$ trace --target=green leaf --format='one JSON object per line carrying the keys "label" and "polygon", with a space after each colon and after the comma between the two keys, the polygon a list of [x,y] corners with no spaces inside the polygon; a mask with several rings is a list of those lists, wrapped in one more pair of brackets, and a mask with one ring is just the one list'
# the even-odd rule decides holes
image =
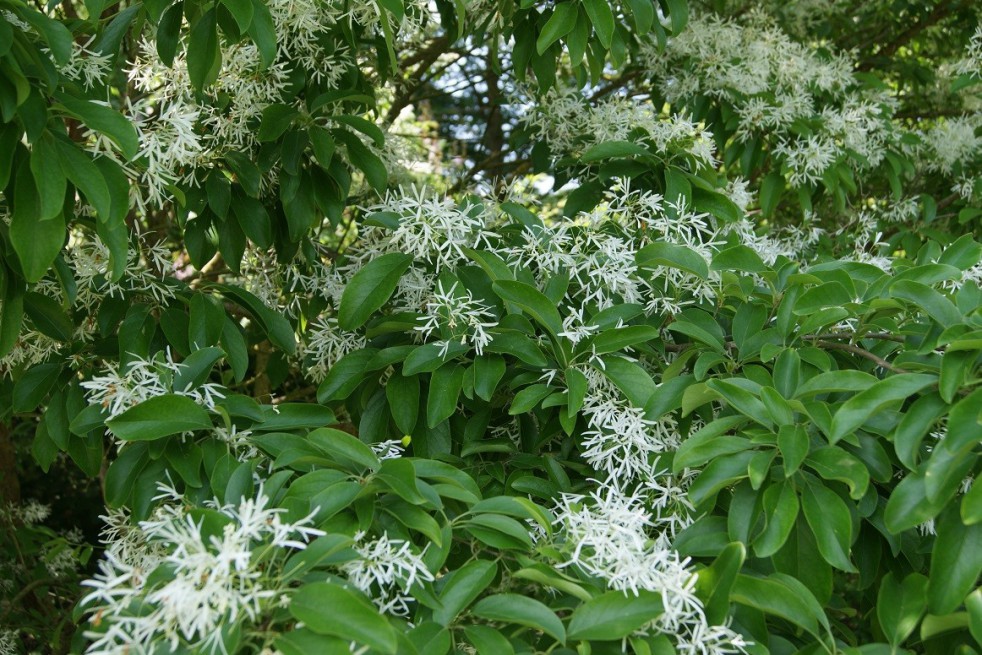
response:
{"label": "green leaf", "polygon": [[334,636],[365,645],[388,655],[395,655],[397,648],[396,631],[375,606],[356,593],[331,582],[316,582],[307,584],[292,594],[289,610],[292,616],[305,624],[308,629],[318,634]]}
{"label": "green leaf", "polygon": [[684,29],[688,22],[688,4],[687,0],[666,0],[672,27],[672,34],[678,36]]}
{"label": "green leaf", "polygon": [[782,425],[779,430],[777,441],[783,462],[785,477],[790,477],[796,472],[807,455],[810,448],[810,440],[804,425]]}
{"label": "green leaf", "polygon": [[891,285],[890,292],[893,297],[903,299],[914,303],[922,309],[925,315],[937,321],[944,327],[950,327],[963,321],[962,315],[951,301],[937,291],[923,283],[907,280],[900,280]]}
{"label": "green leaf", "polygon": [[179,1],[171,5],[161,16],[160,21],[157,25],[157,54],[165,65],[174,66],[174,57],[177,53],[177,47],[181,41],[181,27],[184,22],[184,1]]}
{"label": "green leaf", "polygon": [[337,129],[332,132],[335,138],[343,142],[347,149],[348,157],[351,163],[363,172],[367,181],[377,192],[383,193],[388,183],[388,173],[382,160],[354,134],[346,129]]}
{"label": "green leaf", "polygon": [[136,129],[132,121],[114,109],[110,107],[83,99],[76,98],[63,94],[56,95],[59,104],[66,112],[79,119],[94,131],[102,133],[117,145],[125,160],[130,160],[135,157],[139,149],[139,141]]}
{"label": "green leaf", "polygon": [[773,426],[765,407],[761,400],[748,390],[731,381],[716,379],[712,379],[706,383],[708,387],[719,394],[733,409],[746,416],[769,428]]}
{"label": "green leaf", "polygon": [[19,211],[22,205],[18,204],[13,213],[9,231],[10,241],[19,260],[26,280],[32,283],[39,281],[48,271],[61,250],[66,234],[66,226],[62,215],[42,221],[30,211]]}
{"label": "green leaf", "polygon": [[578,8],[575,2],[567,2],[556,5],[553,12],[543,27],[536,41],[536,50],[540,56],[554,43],[574,29],[578,12]]}
{"label": "green leaf", "polygon": [[533,384],[524,388],[515,395],[509,407],[509,415],[516,415],[529,413],[537,407],[541,401],[555,392],[556,389],[546,384]]}
{"label": "green leaf", "polygon": [[221,1],[235,20],[240,32],[244,34],[250,28],[254,14],[254,8],[251,0],[221,0]]}
{"label": "green leaf", "polygon": [[982,588],[978,588],[966,597],[965,602],[966,609],[969,616],[969,626],[970,632],[977,643],[982,644]]}
{"label": "green leaf", "polygon": [[717,271],[729,271],[762,272],[769,270],[769,268],[755,251],[746,246],[738,245],[720,251],[714,254],[710,270]]}
{"label": "green leaf", "polygon": [[849,391],[864,391],[878,382],[878,378],[868,373],[856,370],[838,370],[819,374],[805,381],[797,390],[794,397],[801,398],[811,395]]}
{"label": "green leaf", "polygon": [[643,408],[658,388],[650,374],[636,363],[623,357],[613,355],[604,357],[602,372],[625,396],[633,406]]}
{"label": "green leaf", "polygon": [[527,527],[515,519],[497,514],[486,513],[473,515],[464,525],[466,530],[481,541],[495,549],[500,550],[510,549],[528,551],[532,549],[534,545],[529,534]]}
{"label": "green leaf", "polygon": [[56,61],[61,65],[69,64],[72,54],[72,43],[73,37],[70,31],[61,21],[49,17],[37,11],[32,9],[21,12],[20,15],[35,28],[43,37]]}
{"label": "green leaf", "polygon": [[640,35],[646,34],[650,31],[655,20],[654,4],[649,0],[627,0],[632,12],[635,25]]}
{"label": "green leaf", "polygon": [[496,389],[506,370],[504,358],[497,355],[482,355],[475,357],[473,366],[474,374],[474,389],[477,396],[486,401],[490,401]]}
{"label": "green leaf", "polygon": [[469,626],[464,626],[463,630],[469,643],[475,647],[479,655],[514,655],[514,648],[505,636],[498,630],[482,625],[471,625]]}
{"label": "green leaf", "polygon": [[207,411],[190,398],[173,394],[164,394],[147,400],[129,409],[118,416],[106,422],[107,426],[117,438],[126,441],[142,441],[153,440],[187,431],[210,429],[213,425]]}
{"label": "green leaf", "polygon": [[525,596],[510,593],[491,595],[483,599],[473,607],[472,612],[475,616],[489,620],[518,624],[539,630],[551,636],[559,642],[565,645],[566,633],[563,623],[550,608],[538,601]]}
{"label": "green leaf", "polygon": [[103,221],[108,221],[111,215],[112,199],[107,183],[99,168],[93,161],[88,153],[84,153],[77,145],[57,138],[55,144],[60,156],[63,173],[84,195],[95,211],[98,218]]}
{"label": "green leaf", "polygon": [[274,645],[276,649],[284,655],[309,655],[313,653],[320,655],[350,655],[350,642],[333,636],[320,635],[306,628],[300,628],[281,634],[275,638]]}
{"label": "green leaf", "polygon": [[755,451],[742,451],[731,456],[715,459],[707,465],[689,487],[688,494],[690,502],[697,507],[713,496],[725,487],[739,480],[748,476],[748,466],[755,455]]}
{"label": "green leaf", "polygon": [[760,199],[760,206],[763,216],[767,218],[771,217],[776,209],[785,188],[785,181],[783,176],[778,172],[774,171],[765,176],[761,184]]}
{"label": "green leaf", "polygon": [[222,56],[217,29],[216,10],[212,8],[199,18],[192,28],[188,42],[186,59],[189,79],[194,87],[199,92],[216,81],[221,70]]}
{"label": "green leaf", "polygon": [[754,551],[757,557],[762,558],[769,557],[781,549],[794,527],[799,511],[799,501],[793,486],[788,482],[780,482],[771,485],[764,491],[762,499],[763,513],[767,522],[763,531],[754,541]]}
{"label": "green leaf", "polygon": [[427,426],[431,429],[455,413],[464,377],[465,368],[457,362],[449,362],[432,373],[427,399]]}
{"label": "green leaf", "polygon": [[578,606],[571,616],[568,631],[568,638],[572,640],[592,640],[607,641],[620,640],[657,618],[664,611],[660,593],[638,590],[637,595],[623,591],[615,590],[603,594]]}
{"label": "green leaf", "polygon": [[72,341],[74,330],[74,324],[57,301],[47,296],[34,292],[28,292],[23,296],[24,310],[38,331],[58,341],[67,342]]}
{"label": "green leaf", "polygon": [[870,418],[890,404],[902,402],[926,387],[937,382],[937,376],[924,374],[909,373],[892,376],[880,381],[846,401],[833,416],[829,438],[833,444],[862,426]]}
{"label": "green leaf", "polygon": [[34,144],[30,160],[30,168],[34,178],[40,210],[39,219],[44,220],[58,216],[64,209],[67,186],[67,180],[60,163],[58,154],[51,136],[46,134]]}
{"label": "green leaf", "polygon": [[728,544],[709,567],[699,571],[696,586],[697,592],[703,600],[707,623],[713,625],[720,624],[725,621],[729,612],[730,602],[730,593],[740,570],[746,558],[746,549],[743,543],[737,541]]}
{"label": "green leaf", "polygon": [[326,169],[331,163],[336,148],[336,144],[331,136],[329,131],[321,127],[314,125],[309,128],[308,132],[312,148],[317,161],[321,167]]}
{"label": "green leaf", "polygon": [[249,35],[259,50],[263,67],[267,68],[275,62],[277,54],[276,32],[270,12],[264,0],[252,0],[253,8],[253,18],[248,31]]}
{"label": "green leaf", "polygon": [[11,394],[11,410],[16,413],[30,412],[36,409],[57,381],[63,369],[62,363],[47,363],[33,366],[24,373],[16,383]]}
{"label": "green leaf", "polygon": [[583,5],[598,37],[602,45],[606,48],[610,49],[615,27],[614,15],[607,0],[583,0]]}
{"label": "green leaf", "polygon": [[492,287],[496,294],[504,300],[513,303],[526,312],[549,332],[554,338],[563,330],[561,318],[555,304],[536,288],[521,282],[509,280],[498,280],[493,283]]}
{"label": "green leaf", "polygon": [[960,512],[964,525],[973,525],[982,522],[982,483],[976,484],[974,481],[967,493],[963,496],[960,508]]}
{"label": "green leaf", "polygon": [[952,506],[941,515],[936,524],[936,538],[931,557],[930,573],[927,589],[928,606],[933,614],[940,615],[951,613],[960,605],[966,596],[977,584],[982,568],[982,524],[963,525],[959,512]]}
{"label": "green leaf", "polygon": [[295,108],[289,105],[276,103],[267,106],[263,109],[257,138],[262,142],[273,141],[277,139],[290,128],[294,121],[300,114]]}
{"label": "green leaf", "polygon": [[911,573],[901,583],[897,581],[891,571],[881,580],[876,607],[877,617],[884,632],[893,646],[899,646],[916,628],[926,609],[927,603],[927,590],[928,578],[918,573]]}
{"label": "green leaf", "polygon": [[442,625],[447,626],[483,592],[497,576],[498,568],[495,562],[488,560],[474,560],[448,575],[439,597],[441,606],[433,611],[433,620]]}
{"label": "green leaf", "polygon": [[703,257],[687,247],[664,242],[656,242],[644,247],[637,252],[635,258],[636,263],[639,268],[653,268],[657,266],[663,266],[680,269],[693,274],[703,279],[709,278],[709,266]]}
{"label": "green leaf", "polygon": [[398,253],[389,253],[372,260],[356,273],[348,283],[342,295],[339,309],[338,322],[343,329],[354,330],[360,327],[379,309],[386,303],[395,290],[402,275],[412,264],[413,258],[409,255]]}
{"label": "green leaf", "polygon": [[419,408],[420,385],[419,376],[411,376],[393,375],[386,383],[385,391],[390,412],[397,427],[404,434],[411,434],[417,423]]}
{"label": "green leaf", "polygon": [[923,473],[913,473],[908,475],[893,489],[884,511],[884,519],[886,528],[893,534],[899,534],[905,530],[912,528],[930,519],[934,518],[943,507],[940,503],[932,502],[928,499]]}
{"label": "green leaf", "polygon": [[793,311],[796,315],[809,315],[830,307],[841,307],[854,301],[853,295],[841,283],[833,281],[824,283],[807,290],[799,297]]}
{"label": "green leaf", "polygon": [[288,319],[282,314],[267,307],[259,298],[247,291],[238,287],[224,284],[215,284],[214,287],[221,291],[224,295],[249,311],[274,345],[291,355],[296,352],[296,340],[294,330]]}
{"label": "green leaf", "polygon": [[319,448],[333,457],[341,463],[351,464],[360,469],[377,470],[380,466],[380,461],[371,448],[355,437],[345,432],[331,428],[321,428],[312,431],[307,435],[307,439]]}
{"label": "green leaf", "polygon": [[795,579],[778,574],[774,574],[766,578],[751,577],[747,575],[738,575],[731,594],[731,599],[735,602],[787,620],[799,626],[814,636],[819,636],[819,624],[825,622],[825,616],[821,606],[811,593]]}
{"label": "green leaf", "polygon": [[0,358],[5,357],[16,344],[19,336],[24,314],[23,307],[23,282],[1,268],[4,274],[0,278],[0,295],[3,310],[0,314]]}
{"label": "green leaf", "polygon": [[580,161],[584,163],[590,163],[607,159],[622,158],[627,158],[635,156],[640,156],[653,155],[650,151],[643,147],[633,142],[627,141],[606,141],[589,147],[580,157]]}
{"label": "green leaf", "polygon": [[838,569],[849,572],[855,572],[857,568],[849,561],[849,552],[852,541],[852,519],[846,504],[836,493],[821,485],[808,483],[801,488],[801,500],[803,513],[816,539],[816,544],[820,553],[827,562]]}
{"label": "green leaf", "polygon": [[869,483],[870,476],[865,464],[855,456],[836,446],[826,446],[815,450],[807,457],[806,464],[820,475],[824,480],[836,480],[845,483],[849,488],[850,497],[856,500],[861,499],[866,493]]}

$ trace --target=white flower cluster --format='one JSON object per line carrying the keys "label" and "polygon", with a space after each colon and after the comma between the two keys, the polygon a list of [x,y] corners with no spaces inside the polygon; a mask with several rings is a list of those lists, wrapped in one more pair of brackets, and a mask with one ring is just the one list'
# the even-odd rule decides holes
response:
{"label": "white flower cluster", "polygon": [[973,77],[982,77],[982,24],[976,30],[969,42],[965,58],[958,62],[955,68],[957,73],[969,75]]}
{"label": "white flower cluster", "polygon": [[[694,16],[685,31],[669,40],[665,53],[660,53],[653,43],[648,46],[646,64],[658,80],[659,88],[670,102],[680,102],[707,94],[731,103],[739,119],[739,138],[750,139],[765,131],[778,137],[773,152],[780,155],[788,171],[788,181],[795,187],[819,182],[825,169],[849,154],[850,165],[875,167],[883,160],[887,148],[895,138],[888,118],[895,101],[881,92],[859,91],[852,73],[852,64],[846,57],[823,54],[788,37],[762,12],[751,12],[747,25],[711,16]],[[814,131],[802,133],[800,126],[803,118],[820,127]]]}
{"label": "white flower cluster", "polygon": [[[222,44],[222,69],[215,82],[203,97],[194,89],[188,70],[185,52],[179,51],[169,66],[162,60],[152,39],[144,39],[129,72],[130,82],[144,95],[125,109],[137,129],[140,147],[135,163],[123,162],[130,176],[140,181],[146,190],[134,199],[142,206],[160,206],[172,197],[170,186],[182,182],[194,182],[196,171],[233,150],[249,150],[258,144],[256,125],[266,107],[281,101],[296,70],[329,87],[337,84],[343,75],[354,63],[346,49],[325,35],[345,15],[335,3],[306,0],[273,0],[267,4],[276,34],[277,61],[264,67],[259,47],[250,40]],[[110,143],[98,138],[92,149],[118,159]]]}
{"label": "white flower cluster", "polygon": [[174,361],[168,348],[162,357],[160,352],[148,360],[137,357],[132,358],[124,367],[111,362],[105,362],[105,368],[102,373],[80,383],[81,387],[87,390],[86,396],[90,404],[100,405],[109,415],[110,420],[132,407],[148,399],[170,393],[186,396],[210,410],[214,410],[216,401],[225,398],[225,389],[216,383],[207,382],[193,387],[177,388],[173,386],[173,376],[181,372],[183,364]]}
{"label": "white flower cluster", "polygon": [[653,145],[657,154],[669,160],[677,156],[691,155],[700,165],[713,166],[716,162],[713,135],[682,114],[661,115],[660,108],[654,106],[650,100],[619,96],[608,97],[590,104],[577,89],[553,87],[521,116],[522,123],[540,134],[555,151],[563,153],[580,153],[595,144],[610,141],[648,141]]}
{"label": "white flower cluster", "polygon": [[366,541],[364,533],[357,533],[354,538],[353,548],[359,557],[344,563],[339,567],[353,585],[371,598],[381,612],[401,616],[408,616],[412,596],[406,592],[417,582],[433,581],[434,577],[409,542],[398,539],[390,539],[386,533],[371,541]]}
{"label": "white flower cluster", "polygon": [[436,273],[467,261],[465,249],[487,245],[490,238],[496,236],[486,228],[493,220],[487,209],[480,205],[460,206],[450,197],[436,197],[424,187],[414,187],[388,192],[382,202],[366,209],[367,213],[388,212],[398,216],[398,226],[392,230],[369,228],[365,235],[370,245],[367,255],[372,258],[378,253],[397,252],[408,253],[417,260],[431,264]]}
{"label": "white flower cluster", "polygon": [[344,330],[337,324],[337,319],[332,317],[318,319],[312,323],[305,337],[304,348],[305,356],[310,360],[310,366],[307,370],[307,375],[314,381],[320,383],[325,378],[332,367],[345,355],[366,345],[366,338],[362,335]]}
{"label": "white flower cluster", "polygon": [[658,454],[676,449],[680,443],[674,420],[667,416],[655,422],[644,418],[644,410],[630,405],[623,396],[603,374],[592,368],[583,367],[582,371],[587,379],[588,385],[581,412],[589,427],[583,434],[581,445],[583,458],[596,470],[604,472],[611,485],[622,485],[626,488],[637,482],[653,479],[656,473]]}
{"label": "white flower cluster", "polygon": [[[325,533],[310,526],[311,516],[292,524],[282,520],[284,510],[268,506],[270,501],[260,488],[255,498],[242,498],[238,504],[223,505],[212,503],[208,527],[204,517],[189,510],[175,490],[162,487],[167,502],[160,504],[148,520],[129,526],[123,513],[108,519],[109,529],[105,535],[106,553],[94,578],[83,583],[93,589],[81,602],[92,617],[86,637],[92,640],[86,652],[92,655],[150,652],[164,644],[176,649],[182,643],[196,652],[215,653],[223,650],[222,638],[227,629],[242,621],[256,622],[263,614],[280,605],[285,589],[280,589],[274,558],[305,548],[307,540]],[[221,530],[215,530],[210,521],[216,518],[222,522]]]}
{"label": "white flower cluster", "polygon": [[64,65],[59,67],[59,72],[66,77],[81,84],[88,90],[103,84],[110,71],[112,56],[105,54],[101,54],[89,49],[97,37],[93,35],[83,45],[73,40],[70,60]]}
{"label": "white flower cluster", "polygon": [[458,291],[458,284],[454,283],[448,291],[444,289],[442,281],[438,281],[436,290],[426,306],[426,314],[418,319],[423,324],[414,328],[428,340],[436,333],[441,336],[447,335],[442,342],[443,349],[441,354],[445,354],[451,342],[459,340],[460,345],[470,344],[478,355],[483,354],[483,350],[491,341],[491,337],[487,330],[497,326],[497,317],[485,304],[475,299],[470,291],[462,288]]}
{"label": "white flower cluster", "polygon": [[567,542],[568,560],[561,566],[575,566],[587,573],[605,580],[609,588],[636,594],[642,590],[661,594],[664,612],[640,631],[665,633],[675,637],[677,653],[720,655],[745,652],[746,644],[740,635],[725,626],[708,624],[700,601],[695,594],[696,575],[688,568],[688,559],[683,559],[673,550],[664,534],[652,538],[649,534],[654,526],[651,515],[642,496],[626,494],[616,486],[606,483],[588,495],[562,494],[556,505],[556,525]]}
{"label": "white flower cluster", "polygon": [[982,135],[977,134],[982,126],[982,113],[978,112],[965,116],[940,120],[936,125],[922,132],[927,169],[949,175],[960,170],[964,165],[976,161],[982,148]]}
{"label": "white flower cluster", "polygon": [[[75,324],[72,340],[90,342],[96,334],[98,309],[104,299],[129,297],[151,302],[159,306],[165,305],[174,297],[174,288],[169,285],[163,272],[170,268],[170,253],[159,244],[145,245],[141,248],[131,245],[128,251],[124,275],[114,283],[110,276],[112,262],[109,249],[97,235],[76,230],[71,233],[66,254],[66,262],[72,275],[74,296],[70,299],[63,289],[63,283],[52,272],[29,289],[53,299],[85,316]],[[6,374],[19,367],[28,367],[51,360],[58,355],[64,344],[38,331],[29,319],[25,319],[18,339],[9,353],[0,360],[0,374]]]}

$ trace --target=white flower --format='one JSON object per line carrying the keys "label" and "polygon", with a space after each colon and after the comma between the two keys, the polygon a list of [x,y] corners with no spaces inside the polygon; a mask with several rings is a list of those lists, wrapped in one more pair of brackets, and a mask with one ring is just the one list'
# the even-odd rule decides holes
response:
{"label": "white flower", "polygon": [[373,599],[380,612],[403,616],[408,615],[412,598],[407,592],[417,582],[433,581],[434,577],[409,542],[397,539],[390,539],[386,533],[372,541],[364,541],[364,533],[357,533],[353,548],[360,556],[341,565],[341,570],[357,588]]}
{"label": "white flower", "polygon": [[366,343],[365,336],[341,329],[335,317],[317,319],[310,327],[304,345],[304,353],[311,363],[311,367],[307,371],[310,378],[317,382],[321,382],[337,362],[348,353],[365,347]]}
{"label": "white flower", "polygon": [[[282,522],[283,509],[270,507],[261,487],[254,498],[243,498],[236,504],[222,505],[212,502],[212,508],[225,522],[220,534],[213,534],[214,526],[206,528],[203,518],[195,519],[172,488],[162,487],[165,500],[149,519],[136,526],[123,526],[118,519],[111,519],[106,535],[108,549],[95,577],[82,583],[93,589],[81,602],[93,616],[87,637],[93,640],[86,653],[143,652],[167,643],[174,649],[183,641],[198,652],[215,652],[224,648],[221,642],[223,628],[245,620],[255,622],[261,614],[278,606],[281,594],[274,572],[269,571],[269,552],[303,549],[310,538],[325,533],[310,527],[312,515],[295,523]],[[149,575],[155,570],[163,573],[151,585]],[[266,553],[262,559],[253,554],[259,549]]]}
{"label": "white flower", "polygon": [[568,559],[562,566],[576,566],[588,574],[605,580],[609,588],[635,595],[642,590],[660,594],[664,610],[654,621],[638,630],[640,634],[659,633],[675,636],[678,651],[694,655],[724,655],[730,653],[743,653],[745,644],[741,637],[725,626],[711,626],[707,624],[701,603],[694,591],[697,577],[688,567],[688,559],[681,559],[671,547],[665,535],[650,535],[655,525],[641,495],[628,495],[609,482],[601,485],[588,495],[562,494],[555,506],[555,521],[560,537],[566,540],[564,548]]}
{"label": "white flower", "polygon": [[497,326],[497,317],[488,306],[474,298],[469,289],[458,290],[458,286],[455,282],[449,290],[445,290],[442,281],[438,281],[432,300],[426,304],[426,315],[417,319],[424,324],[413,328],[423,335],[424,339],[429,339],[436,333],[445,338],[444,355],[451,341],[457,341],[461,344],[471,344],[479,356],[485,348],[492,340],[488,330]]}

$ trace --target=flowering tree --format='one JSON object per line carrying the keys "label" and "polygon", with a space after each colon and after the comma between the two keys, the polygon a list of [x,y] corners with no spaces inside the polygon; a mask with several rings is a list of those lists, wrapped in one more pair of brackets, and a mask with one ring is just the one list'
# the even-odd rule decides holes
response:
{"label": "flowering tree", "polygon": [[0,652],[380,654],[636,653],[640,655],[976,653],[982,646],[982,488],[974,484],[982,438],[982,245],[973,238],[982,214],[982,35],[978,3],[634,0],[375,0],[66,1],[39,8],[19,0],[0,0],[0,518]]}

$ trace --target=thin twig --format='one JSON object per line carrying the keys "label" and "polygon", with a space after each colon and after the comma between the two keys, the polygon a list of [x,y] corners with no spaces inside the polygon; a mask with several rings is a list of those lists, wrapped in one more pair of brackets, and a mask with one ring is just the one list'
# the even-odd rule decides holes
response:
{"label": "thin twig", "polygon": [[882,368],[898,374],[907,373],[910,371],[893,365],[886,360],[876,355],[869,351],[854,345],[836,342],[819,340],[814,344],[824,349],[845,351],[867,359],[875,363]]}

